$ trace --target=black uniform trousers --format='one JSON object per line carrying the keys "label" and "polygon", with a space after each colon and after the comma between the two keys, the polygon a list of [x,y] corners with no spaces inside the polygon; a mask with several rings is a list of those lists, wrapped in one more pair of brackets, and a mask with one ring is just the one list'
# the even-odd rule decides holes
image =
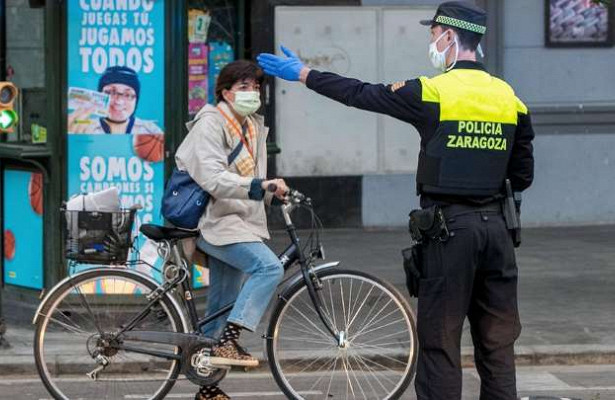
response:
{"label": "black uniform trousers", "polygon": [[419,351],[417,373],[415,384],[418,400],[461,400],[462,380],[460,342],[465,316],[469,319],[474,347],[475,364],[481,380],[480,400],[517,400],[513,345],[520,333],[517,299],[517,270],[513,244],[500,211],[455,210],[456,206],[443,207],[451,235],[445,242],[430,241],[423,246],[423,278],[420,282],[417,325],[419,338]]}

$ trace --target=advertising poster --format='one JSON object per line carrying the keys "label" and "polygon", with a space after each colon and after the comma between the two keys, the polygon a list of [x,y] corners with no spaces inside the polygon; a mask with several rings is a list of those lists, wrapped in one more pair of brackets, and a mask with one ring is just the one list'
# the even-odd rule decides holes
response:
{"label": "advertising poster", "polygon": [[[160,205],[164,187],[164,117],[165,87],[164,42],[165,35],[164,0],[68,0],[68,197],[78,194],[96,192],[114,186],[119,188],[121,207],[128,208],[138,203],[144,207],[137,214],[135,227],[145,223],[162,223]],[[156,250],[140,236],[138,241],[143,256],[149,254],[155,262]],[[142,272],[154,275],[150,268],[144,268]]]}
{"label": "advertising poster", "polygon": [[5,169],[3,176],[5,188],[3,201],[4,211],[3,229],[4,251],[4,283],[38,290],[43,288],[43,188],[43,177],[41,173],[9,169]]}
{"label": "advertising poster", "polygon": [[201,108],[207,104],[208,98],[208,49],[206,44],[189,44],[188,88],[189,92],[189,99],[188,106],[190,115],[195,115]]}
{"label": "advertising poster", "polygon": [[232,46],[228,43],[220,41],[213,41],[209,43],[209,71],[208,75],[209,83],[209,104],[216,104],[215,97],[215,84],[222,68],[234,60],[234,52]]}

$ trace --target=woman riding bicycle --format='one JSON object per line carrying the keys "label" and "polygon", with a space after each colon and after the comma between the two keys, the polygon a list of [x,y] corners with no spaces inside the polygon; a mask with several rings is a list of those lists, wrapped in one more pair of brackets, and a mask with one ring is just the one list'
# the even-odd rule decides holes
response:
{"label": "woman riding bicycle", "polygon": [[[207,308],[208,314],[236,300],[228,318],[224,315],[206,326],[204,332],[207,336],[219,338],[211,353],[211,364],[222,365],[257,366],[259,362],[237,343],[242,330],[255,331],[284,272],[279,259],[262,241],[269,238],[264,205],[272,201],[273,196],[282,199],[288,189],[282,179],[267,180],[267,154],[266,139],[268,130],[264,125],[264,118],[256,113],[260,106],[260,90],[264,77],[263,71],[254,63],[240,59],[225,66],[218,77],[215,90],[217,106],[205,105],[188,125],[190,131],[178,149],[175,157],[178,168],[186,171],[212,197],[199,223],[200,235],[196,246],[209,256],[210,285]],[[230,399],[216,386],[204,386],[195,399]],[[278,188],[273,195],[265,190],[273,183]]]}

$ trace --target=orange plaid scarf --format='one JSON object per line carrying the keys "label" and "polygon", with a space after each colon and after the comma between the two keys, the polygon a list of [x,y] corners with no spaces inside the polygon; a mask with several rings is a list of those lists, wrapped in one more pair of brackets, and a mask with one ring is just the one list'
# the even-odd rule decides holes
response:
{"label": "orange plaid scarf", "polygon": [[243,146],[239,154],[233,162],[241,176],[252,177],[256,175],[256,160],[257,138],[256,129],[252,121],[249,117],[246,120],[247,127],[245,137],[241,126],[237,120],[231,115],[224,111],[222,107],[218,104],[218,109],[226,121],[225,128],[225,132],[230,133],[231,148],[234,149],[243,141]]}

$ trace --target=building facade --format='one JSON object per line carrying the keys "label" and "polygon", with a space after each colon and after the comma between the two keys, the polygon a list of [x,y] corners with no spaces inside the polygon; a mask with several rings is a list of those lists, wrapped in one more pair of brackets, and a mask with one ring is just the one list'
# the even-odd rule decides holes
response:
{"label": "building facade", "polygon": [[[260,52],[273,52],[282,43],[296,51],[308,65],[372,82],[391,83],[435,73],[428,61],[428,31],[416,22],[433,16],[439,1],[425,0],[151,0],[138,2],[156,27],[154,44],[143,42],[141,55],[155,60],[156,83],[142,86],[148,100],[138,103],[144,119],[155,122],[163,136],[163,147],[156,147],[158,156],[144,155],[129,138],[120,139],[132,144],[133,154],[100,153],[105,134],[93,139],[70,134],[71,87],[95,91],[100,77],[85,70],[78,55],[90,52],[81,42],[81,32],[96,28],[95,42],[111,54],[110,45],[99,34],[110,25],[103,11],[87,8],[101,2],[24,0],[0,0],[0,33],[0,80],[11,80],[21,88],[18,109],[22,121],[15,133],[0,137],[0,215],[3,237],[1,308],[27,321],[33,313],[40,293],[67,275],[62,238],[63,218],[58,211],[64,201],[80,191],[100,188],[81,167],[85,157],[113,160],[155,168],[156,182],[123,182],[121,177],[108,182],[129,191],[138,183],[152,191],[148,221],[161,222],[157,202],[173,163],[173,153],[186,133],[184,125],[201,105],[211,100],[216,71],[233,58],[253,58]],[[601,45],[556,46],[551,35],[567,35],[546,0],[476,1],[488,12],[488,32],[482,43],[489,72],[508,81],[531,110],[535,131],[536,180],[525,194],[522,219],[525,226],[615,223],[615,143],[615,81],[612,76],[615,49],[612,45],[613,25],[606,25],[612,42]],[[314,95],[303,86],[267,79],[262,110],[270,127],[270,175],[285,177],[290,184],[311,197],[326,227],[406,227],[408,211],[418,207],[415,185],[419,140],[414,128],[385,116],[350,109]],[[282,226],[276,210],[270,212],[271,228]],[[138,36],[139,22],[136,18],[130,32]],[[147,82],[149,71],[143,70],[142,82]],[[130,65],[144,69],[133,58]],[[79,148],[73,142],[91,142]],[[133,201],[141,193],[131,193]]]}

